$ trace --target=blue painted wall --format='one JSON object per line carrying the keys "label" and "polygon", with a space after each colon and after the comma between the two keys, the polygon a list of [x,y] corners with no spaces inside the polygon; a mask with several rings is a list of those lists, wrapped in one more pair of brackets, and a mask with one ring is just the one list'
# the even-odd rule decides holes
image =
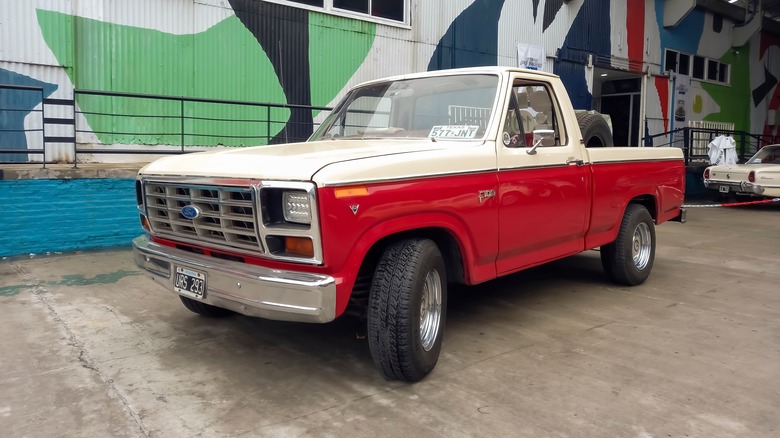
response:
{"label": "blue painted wall", "polygon": [[582,7],[574,21],[558,53],[558,60],[554,65],[554,73],[559,75],[566,86],[567,91],[574,107],[580,109],[592,109],[592,96],[589,90],[585,76],[588,54],[609,58],[611,51],[611,22],[603,18],[609,16],[610,0],[589,0]]}
{"label": "blue painted wall", "polygon": [[[686,16],[678,26],[671,28],[667,28],[663,26],[663,16],[664,0],[655,0],[655,9],[658,22],[658,28],[660,36],[661,48],[666,48],[693,54],[697,53],[704,27],[705,13],[699,9],[695,9]],[[663,67],[665,59],[661,59],[661,64]]]}
{"label": "blue painted wall", "polygon": [[133,238],[143,233],[139,221],[136,206],[134,179],[109,178],[105,179],[57,179],[0,180],[0,211],[3,217],[3,231],[0,235],[0,256],[10,256],[23,254],[81,250],[124,245],[128,245]]}
{"label": "blue painted wall", "polygon": [[505,0],[475,0],[473,4],[468,7],[455,19],[439,42],[428,63],[428,71],[453,68],[497,65],[498,59],[498,23]]}
{"label": "blue painted wall", "polygon": [[[0,84],[39,87],[43,88],[43,92],[22,90],[0,89],[0,149],[23,149],[28,148],[25,132],[24,120],[33,110],[37,106],[41,104],[43,99],[49,96],[59,87],[55,84],[50,84],[7,70],[0,68]],[[27,154],[9,154],[0,154],[0,161],[7,162],[28,162]],[[32,124],[39,129],[42,125],[42,119],[39,114],[38,120]]]}

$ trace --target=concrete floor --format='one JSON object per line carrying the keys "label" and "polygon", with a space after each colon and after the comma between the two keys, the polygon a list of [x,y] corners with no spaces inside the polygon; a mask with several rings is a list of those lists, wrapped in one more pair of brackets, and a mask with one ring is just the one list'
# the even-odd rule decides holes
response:
{"label": "concrete floor", "polygon": [[342,320],[326,325],[282,323],[236,316],[219,320],[205,319],[187,311],[173,294],[160,290],[136,269],[127,250],[0,261],[0,429],[5,437],[139,437],[219,436],[448,437],[486,436],[659,437],[780,436],[780,226],[780,203],[755,207],[690,209],[688,224],[667,223],[659,227],[655,270],[646,284],[634,288],[616,287],[604,281],[597,252],[590,252],[473,288],[452,289],[443,355],[431,376],[416,385],[384,381],[374,369],[366,342],[355,340],[352,321]]}

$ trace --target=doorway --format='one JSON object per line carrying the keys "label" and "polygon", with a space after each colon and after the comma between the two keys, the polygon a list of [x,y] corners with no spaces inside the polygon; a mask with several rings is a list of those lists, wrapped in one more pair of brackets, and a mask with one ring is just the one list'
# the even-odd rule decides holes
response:
{"label": "doorway", "polygon": [[614,145],[622,146],[638,146],[640,142],[639,116],[641,101],[641,79],[621,79],[602,83],[601,112],[610,115],[612,121]]}
{"label": "doorway", "polygon": [[613,138],[615,146],[640,146],[643,135],[640,121],[642,104],[642,80],[640,74],[617,70],[609,70],[597,67],[594,73],[594,101],[599,103],[593,107],[600,112],[609,115],[612,123]]}

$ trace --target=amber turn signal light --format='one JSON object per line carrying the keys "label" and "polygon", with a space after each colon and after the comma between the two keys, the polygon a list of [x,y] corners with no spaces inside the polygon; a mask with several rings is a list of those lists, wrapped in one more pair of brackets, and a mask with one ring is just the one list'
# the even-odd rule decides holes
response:
{"label": "amber turn signal light", "polygon": [[288,254],[292,254],[307,257],[314,257],[314,252],[313,243],[311,239],[303,237],[291,237],[287,236],[289,237],[285,237],[285,250]]}
{"label": "amber turn signal light", "polygon": [[367,187],[361,186],[354,187],[347,187],[337,188],[334,190],[334,194],[337,199],[348,197],[354,197],[367,196],[369,193]]}
{"label": "amber turn signal light", "polygon": [[142,215],[139,215],[142,228],[148,232],[151,232],[150,227],[150,225],[148,219],[145,215],[141,214]]}

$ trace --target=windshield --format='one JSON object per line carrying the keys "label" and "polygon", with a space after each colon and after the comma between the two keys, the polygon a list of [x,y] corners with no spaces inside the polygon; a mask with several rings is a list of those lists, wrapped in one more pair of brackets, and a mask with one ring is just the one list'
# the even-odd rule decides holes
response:
{"label": "windshield", "polygon": [[358,139],[386,137],[461,140],[481,139],[485,134],[496,99],[499,77],[495,75],[464,75],[442,76],[375,83],[352,90],[313,135],[311,141],[330,139]]}
{"label": "windshield", "polygon": [[761,149],[752,157],[747,161],[747,164],[780,164],[780,146],[766,146]]}

